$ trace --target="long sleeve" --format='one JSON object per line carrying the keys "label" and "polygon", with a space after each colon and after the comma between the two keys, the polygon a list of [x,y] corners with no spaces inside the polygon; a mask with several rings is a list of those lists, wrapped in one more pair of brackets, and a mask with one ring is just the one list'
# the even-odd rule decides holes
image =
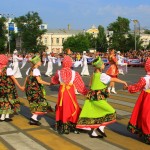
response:
{"label": "long sleeve", "polygon": [[140,80],[136,83],[132,85],[129,85],[128,87],[128,91],[131,93],[135,93],[143,89],[146,84],[146,82],[144,78],[140,78]]}
{"label": "long sleeve", "polygon": [[81,77],[78,72],[76,72],[75,77],[74,84],[76,88],[81,94],[86,95],[88,91]]}
{"label": "long sleeve", "polygon": [[59,84],[60,82],[59,81],[58,70],[53,77],[51,79],[51,83],[54,84]]}

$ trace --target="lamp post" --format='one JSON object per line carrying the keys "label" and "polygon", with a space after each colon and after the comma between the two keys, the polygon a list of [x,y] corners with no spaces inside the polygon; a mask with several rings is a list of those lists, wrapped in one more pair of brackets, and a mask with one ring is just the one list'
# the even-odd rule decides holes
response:
{"label": "lamp post", "polygon": [[136,26],[138,23],[139,29],[139,37],[140,35],[140,25],[139,21],[135,19],[131,19],[132,22],[133,20],[134,26],[134,31],[135,41],[135,51],[137,49],[137,45],[136,44],[137,44],[136,35]]}

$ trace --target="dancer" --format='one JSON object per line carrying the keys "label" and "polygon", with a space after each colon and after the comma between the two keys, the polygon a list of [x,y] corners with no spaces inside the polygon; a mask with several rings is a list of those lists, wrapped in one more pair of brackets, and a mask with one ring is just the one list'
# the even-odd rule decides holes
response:
{"label": "dancer", "polygon": [[53,73],[53,61],[54,63],[56,58],[51,56],[50,52],[47,52],[48,57],[47,55],[48,63],[47,70],[45,74],[46,75],[50,77]]}
{"label": "dancer", "polygon": [[17,56],[18,55],[18,51],[16,50],[15,49],[13,56],[13,69],[14,77],[17,78],[22,78],[22,75],[19,68],[19,61],[22,61],[24,59]]}
{"label": "dancer", "polygon": [[83,64],[83,69],[82,67],[81,75],[84,76],[84,75],[89,76],[90,74],[89,73],[87,61],[87,58],[92,58],[88,56],[86,56],[86,52],[83,52],[83,55],[81,60]]}
{"label": "dancer", "polygon": [[[110,105],[108,104],[107,99],[107,98],[109,95],[107,88],[107,84],[110,82],[116,82],[121,83],[125,85],[127,85],[127,83],[117,78],[112,78],[106,74],[101,72],[103,70],[105,65],[104,64],[100,57],[97,57],[92,63],[92,64],[95,68],[95,70],[91,78],[90,84],[91,90],[88,92],[87,97],[84,104],[76,127],[80,129],[82,129],[91,130],[90,137],[93,138],[99,138],[106,137],[106,135],[104,131],[105,126],[109,124],[114,123],[116,120],[116,112],[114,108]],[[100,134],[99,136],[97,132],[97,130]]]}
{"label": "dancer", "polygon": [[0,112],[1,116],[0,121],[4,121],[8,122],[13,120],[10,118],[10,114],[14,114],[12,113],[17,112],[20,110],[20,100],[19,102],[17,91],[15,85],[17,85],[19,89],[23,91],[23,87],[20,86],[20,85],[13,75],[13,72],[11,68],[7,68],[8,60],[7,56],[2,54],[0,56]]}
{"label": "dancer", "polygon": [[129,86],[125,88],[126,90],[127,88],[130,93],[135,93],[141,91],[141,92],[134,107],[129,123],[127,127],[128,131],[134,134],[136,134],[144,137],[144,141],[146,144],[150,144],[150,58],[148,58],[145,64],[145,69],[147,73],[148,74],[144,77],[141,77],[139,81],[133,85],[129,85]]}
{"label": "dancer", "polygon": [[124,62],[125,59],[126,58],[122,56],[120,52],[121,51],[117,51],[117,56],[116,56],[118,61],[117,61],[119,73],[120,74],[125,75],[123,74],[127,73],[127,63]]}
{"label": "dancer", "polygon": [[[108,58],[110,66],[106,72],[106,74],[112,77],[113,78],[117,78],[117,77],[119,73],[117,65],[117,60],[115,54],[115,50],[114,49],[110,49],[109,52]],[[111,92],[115,94],[117,94],[115,90],[115,83],[112,81],[111,81],[109,86],[108,89],[109,94]]]}
{"label": "dancer", "polygon": [[41,123],[37,120],[38,115],[42,115],[48,113],[46,112],[52,111],[50,105],[45,98],[45,94],[46,94],[44,89],[43,84],[46,85],[50,85],[50,83],[46,82],[41,79],[41,74],[39,69],[38,68],[40,65],[41,67],[41,60],[39,56],[35,56],[29,61],[32,63],[32,67],[29,69],[27,73],[28,75],[25,81],[24,85],[27,98],[28,102],[29,100],[30,109],[33,115],[31,116],[29,124],[32,125],[38,125],[38,127]]}
{"label": "dancer", "polygon": [[76,129],[75,127],[80,113],[80,107],[79,107],[75,93],[75,88],[82,94],[87,94],[87,90],[81,77],[77,71],[71,70],[72,64],[73,62],[70,56],[64,56],[64,58],[62,64],[62,69],[57,71],[55,75],[51,78],[51,83],[54,84],[60,84],[58,96],[58,99],[56,109],[56,130],[61,134],[69,134],[70,131],[72,131],[75,133],[79,133]]}

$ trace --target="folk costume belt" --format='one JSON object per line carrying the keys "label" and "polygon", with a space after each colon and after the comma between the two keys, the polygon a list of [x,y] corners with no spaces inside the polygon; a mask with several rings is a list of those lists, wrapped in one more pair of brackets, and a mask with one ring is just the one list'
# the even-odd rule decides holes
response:
{"label": "folk costume belt", "polygon": [[69,90],[70,89],[72,85],[74,86],[72,83],[67,84],[63,83],[60,83],[60,85],[62,85],[61,93],[61,97],[60,101],[59,106],[62,106],[63,96],[64,96],[64,92],[66,89],[70,97],[75,108],[75,110],[72,115],[73,116],[74,116],[77,110],[77,105],[74,100]]}

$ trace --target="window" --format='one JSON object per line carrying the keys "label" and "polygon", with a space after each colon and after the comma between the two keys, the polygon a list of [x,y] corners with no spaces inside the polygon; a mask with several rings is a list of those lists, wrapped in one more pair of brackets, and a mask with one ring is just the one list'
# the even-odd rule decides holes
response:
{"label": "window", "polygon": [[59,43],[59,38],[58,39],[57,37],[56,42]]}
{"label": "window", "polygon": [[51,43],[53,43],[53,38],[51,38]]}
{"label": "window", "polygon": [[64,43],[64,38],[62,38],[62,43]]}
{"label": "window", "polygon": [[45,38],[45,43],[47,43],[47,38]]}

